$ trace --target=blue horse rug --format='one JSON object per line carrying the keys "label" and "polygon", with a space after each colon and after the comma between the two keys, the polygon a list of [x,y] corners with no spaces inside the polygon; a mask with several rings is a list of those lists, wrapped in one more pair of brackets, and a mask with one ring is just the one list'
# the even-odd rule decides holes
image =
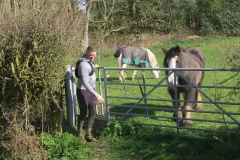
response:
{"label": "blue horse rug", "polygon": [[136,47],[125,46],[121,47],[115,52],[114,57],[116,58],[120,56],[122,53],[122,63],[125,64],[137,65],[141,64],[145,64],[145,65],[148,69],[149,60],[148,53],[146,49],[147,48],[140,47]]}

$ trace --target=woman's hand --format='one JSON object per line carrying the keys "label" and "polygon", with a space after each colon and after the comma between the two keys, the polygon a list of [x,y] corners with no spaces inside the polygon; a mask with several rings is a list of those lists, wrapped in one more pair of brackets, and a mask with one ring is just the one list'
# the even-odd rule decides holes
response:
{"label": "woman's hand", "polygon": [[100,68],[100,66],[96,64],[95,65],[96,70],[98,68]]}
{"label": "woman's hand", "polygon": [[104,99],[102,96],[98,94],[97,96],[96,96],[99,103],[102,104],[103,104],[105,100]]}

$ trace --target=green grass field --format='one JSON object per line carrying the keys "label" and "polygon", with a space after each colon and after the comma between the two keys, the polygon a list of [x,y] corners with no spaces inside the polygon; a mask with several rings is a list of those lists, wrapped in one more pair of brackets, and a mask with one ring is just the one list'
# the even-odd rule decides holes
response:
{"label": "green grass field", "polygon": [[[111,112],[125,113],[128,111],[133,116],[124,116],[121,120],[128,123],[108,123],[108,126],[101,129],[94,128],[93,133],[97,138],[97,141],[93,143],[88,143],[85,147],[88,151],[87,155],[91,155],[92,159],[97,160],[110,160],[114,159],[119,160],[177,160],[181,159],[188,160],[197,160],[206,159],[221,160],[232,159],[236,160],[240,158],[239,140],[239,134],[228,134],[230,133],[220,134],[214,131],[218,130],[235,131],[239,132],[239,126],[234,124],[219,123],[213,121],[218,120],[229,122],[234,122],[228,116],[221,114],[206,113],[211,111],[219,112],[219,108],[212,104],[204,103],[202,111],[199,113],[195,112],[191,114],[194,119],[193,126],[186,129],[179,129],[179,134],[177,134],[176,123],[171,120],[172,112],[164,110],[164,108],[173,109],[169,94],[167,93],[166,82],[164,81],[161,86],[156,87],[148,97],[147,103],[141,102],[137,105],[136,104],[142,96],[138,83],[143,84],[140,70],[137,75],[140,79],[133,81],[130,80],[132,72],[128,70],[126,71],[128,78],[125,86],[119,84],[118,77],[120,73],[116,70],[108,70],[110,77],[107,78],[108,103],[111,114],[111,120],[117,121],[122,115],[114,114]],[[164,55],[160,48],[169,48],[177,43],[182,47],[196,47],[204,53],[205,57],[205,68],[230,68],[234,66],[228,62],[225,53],[229,55],[236,52],[236,48],[240,43],[240,38],[233,38],[206,38],[198,40],[186,41],[177,41],[149,48],[155,55],[161,68]],[[214,101],[218,102],[232,102],[239,103],[239,93],[237,89],[233,95],[229,89],[219,89],[218,86],[236,86],[240,76],[236,76],[227,81],[226,80],[234,74],[233,72],[213,71],[208,71],[203,82],[203,86],[215,86],[215,88],[202,88],[203,92]],[[105,67],[117,67],[117,61],[113,56],[114,53],[100,53],[96,63]],[[151,84],[146,87],[146,93],[152,90],[161,80],[165,75],[163,70],[160,74],[160,79],[154,79],[149,70],[145,72],[146,80],[146,84]],[[239,105],[218,104],[225,110],[232,113],[231,114],[238,122],[240,118],[239,113],[240,110]],[[97,82],[97,90],[99,91],[100,84],[105,97],[105,90],[103,80],[102,69],[101,71],[101,84]],[[180,136],[185,135],[207,137],[207,139],[199,139]],[[131,109],[135,104],[138,107],[142,107],[141,109],[137,108]],[[106,118],[106,116],[99,115],[100,118]],[[203,95],[203,101],[208,101]],[[101,111],[101,105],[99,105],[99,114]],[[214,132],[207,132],[204,130],[211,130]],[[163,132],[168,134],[158,134]],[[141,123],[146,125],[137,125]],[[105,103],[103,108],[106,109]],[[199,119],[203,121],[195,121]]]}
{"label": "green grass field", "polygon": [[[150,71],[145,71],[146,81],[145,79],[145,84],[150,84],[150,86],[146,86],[146,95],[151,91],[145,104],[143,100],[137,105],[142,95],[139,84],[143,84],[143,80],[139,69],[137,76],[138,77],[135,81],[131,81],[132,70],[126,70],[128,78],[124,85],[119,85],[119,79],[118,81],[119,71],[117,70],[106,70],[110,76],[107,80],[108,99],[109,109],[111,113],[111,120],[131,122],[155,125],[161,125],[159,132],[176,132],[176,123],[172,121],[172,111],[166,111],[166,109],[172,109],[172,102],[167,90],[165,80],[160,86],[155,87],[165,76],[165,71],[160,71],[160,79],[154,79]],[[203,131],[199,131],[199,129],[204,130],[209,130],[213,131],[218,130],[239,131],[239,126],[235,124],[231,124],[235,121],[239,121],[240,117],[239,113],[240,109],[239,105],[226,104],[212,105],[209,101],[220,103],[223,102],[240,103],[238,96],[238,93],[232,94],[230,89],[223,89],[218,86],[227,86],[236,87],[236,85],[239,80],[238,75],[225,82],[230,77],[237,72],[223,71],[206,71],[204,81],[203,79],[203,86],[207,87],[202,89],[206,97],[202,96],[204,102],[202,112],[193,111],[192,116],[194,122],[192,127],[187,129],[180,129],[180,133],[195,136],[213,136],[214,132],[210,133]],[[240,42],[240,38],[229,37],[231,38],[206,38],[198,40],[184,41],[176,41],[166,44],[149,48],[155,55],[161,68],[164,56],[161,48],[169,48],[172,46],[177,44],[184,48],[189,47],[195,47],[199,49],[204,53],[205,59],[205,68],[232,68],[231,64],[227,64],[225,53],[231,54],[234,53],[233,46],[239,46]],[[96,61],[99,65],[107,68],[112,67],[117,67],[117,59],[113,58],[113,53],[104,54],[99,52],[100,55]],[[101,69],[101,85],[104,96],[105,94],[102,71]],[[223,111],[230,112],[230,116],[221,113]],[[129,112],[128,116],[123,116],[121,115]],[[208,88],[208,86],[212,86],[215,88]],[[141,108],[131,108],[134,107],[143,107]],[[132,66],[128,66],[128,68],[133,68]],[[220,123],[216,121],[222,121]],[[171,126],[169,127],[163,127],[165,126]],[[143,85],[142,88],[144,90]]]}

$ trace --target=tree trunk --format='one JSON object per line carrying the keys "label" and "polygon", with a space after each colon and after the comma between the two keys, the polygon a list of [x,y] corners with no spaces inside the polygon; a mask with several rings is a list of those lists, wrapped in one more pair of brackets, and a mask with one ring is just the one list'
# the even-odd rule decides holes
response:
{"label": "tree trunk", "polygon": [[86,49],[89,43],[88,34],[88,29],[90,16],[90,12],[92,0],[87,0],[86,7],[86,16],[85,19],[86,17],[84,32],[84,36],[83,43],[84,51]]}

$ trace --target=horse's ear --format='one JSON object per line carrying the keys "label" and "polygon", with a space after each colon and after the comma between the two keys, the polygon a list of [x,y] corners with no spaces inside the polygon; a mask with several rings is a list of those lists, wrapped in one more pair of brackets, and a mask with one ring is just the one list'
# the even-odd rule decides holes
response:
{"label": "horse's ear", "polygon": [[166,48],[162,48],[162,51],[166,54],[167,53],[167,49]]}

